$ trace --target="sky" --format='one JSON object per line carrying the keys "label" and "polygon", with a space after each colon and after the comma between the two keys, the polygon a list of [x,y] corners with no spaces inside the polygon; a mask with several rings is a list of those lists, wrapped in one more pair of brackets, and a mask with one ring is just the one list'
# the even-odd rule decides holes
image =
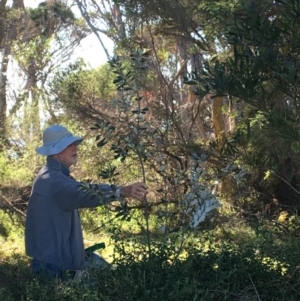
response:
{"label": "sky", "polygon": [[[107,62],[107,58],[98,40],[95,36],[94,34],[91,34],[82,41],[80,46],[75,52],[73,56],[75,60],[75,58],[77,58],[82,57],[91,67],[95,68],[102,64],[106,63]],[[112,56],[113,42],[104,35],[101,38],[105,44],[105,46]]]}

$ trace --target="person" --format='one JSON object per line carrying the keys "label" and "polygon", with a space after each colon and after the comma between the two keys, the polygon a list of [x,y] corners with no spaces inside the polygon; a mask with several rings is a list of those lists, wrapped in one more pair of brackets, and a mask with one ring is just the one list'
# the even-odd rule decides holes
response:
{"label": "person", "polygon": [[66,128],[60,125],[52,125],[45,129],[43,133],[43,145],[35,149],[37,153],[47,157],[46,162],[34,180],[30,197],[28,203],[27,214],[25,228],[25,246],[26,254],[32,258],[31,266],[33,273],[38,274],[46,271],[50,276],[61,278],[66,274],[66,272],[74,276],[79,272],[85,270],[89,265],[83,242],[83,236],[78,209],[83,208],[95,207],[126,197],[142,200],[147,192],[147,188],[144,182],[138,182],[113,190],[111,185],[105,184],[94,184],[101,194],[94,197],[79,189],[79,182],[70,176],[70,167],[78,162],[78,146],[84,139],[74,135]]}

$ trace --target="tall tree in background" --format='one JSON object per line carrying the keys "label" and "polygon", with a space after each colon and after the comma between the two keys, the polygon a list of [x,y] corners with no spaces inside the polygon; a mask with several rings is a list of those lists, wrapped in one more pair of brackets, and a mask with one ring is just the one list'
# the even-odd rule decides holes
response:
{"label": "tall tree in background", "polygon": [[80,41],[88,34],[88,30],[76,22],[76,18],[70,8],[63,3],[57,2],[43,2],[35,9],[28,10],[28,17],[32,25],[31,35],[23,38],[25,39],[14,43],[14,56],[25,75],[26,81],[23,92],[12,109],[12,111],[16,110],[20,105],[20,100],[25,99],[31,103],[31,109],[32,119],[37,121],[31,125],[32,136],[38,136],[40,132],[40,121],[35,118],[40,115],[39,111],[39,107],[41,96],[43,96],[44,102],[43,106],[47,103],[46,90],[47,79],[51,73],[69,59],[75,47],[79,45]]}
{"label": "tall tree in background", "polygon": [[11,100],[13,104],[9,114],[13,117],[20,108],[24,110],[24,118],[31,121],[26,126],[19,121],[20,127],[30,133],[30,138],[39,139],[41,122],[39,117],[50,115],[55,123],[56,117],[51,104],[52,101],[47,88],[49,76],[54,73],[56,69],[69,60],[71,55],[75,48],[80,42],[89,32],[82,22],[76,19],[70,8],[62,2],[43,2],[34,9],[29,9],[23,14],[21,22],[27,24],[26,31],[24,31],[18,40],[13,42],[11,48],[12,59],[18,64],[21,73],[24,79],[24,84],[18,92],[15,92],[15,97]]}
{"label": "tall tree in background", "polygon": [[[25,9],[24,4],[22,0],[12,1],[11,7],[6,1],[1,1],[0,9],[1,17],[0,25],[1,29],[0,38],[1,58],[0,65],[0,138],[3,142],[9,143],[9,139],[6,139],[6,128],[7,98],[9,93],[7,85],[8,81],[7,75],[9,62],[17,62],[23,73],[26,82],[23,91],[12,91],[10,101],[13,106],[11,113],[15,112],[20,106],[24,99],[30,99],[33,107],[38,107],[38,94],[42,91],[37,85],[44,86],[48,75],[58,66],[69,59],[71,54],[74,49],[89,32],[82,22],[77,20],[66,2],[62,1],[55,2],[51,1],[41,2],[36,9]],[[16,81],[17,79],[14,75],[12,80]],[[37,111],[35,111],[34,116],[38,116]],[[37,131],[39,131],[39,125]]]}
{"label": "tall tree in background", "polygon": [[20,22],[24,13],[24,5],[23,0],[13,0],[11,8],[7,6],[7,0],[2,0],[0,3],[0,13],[1,17],[0,22],[0,47],[1,51],[0,58],[0,139],[2,142],[6,142],[6,120],[7,98],[6,100],[7,92],[7,72],[8,68],[9,56],[11,52],[11,44],[19,38],[20,30]]}

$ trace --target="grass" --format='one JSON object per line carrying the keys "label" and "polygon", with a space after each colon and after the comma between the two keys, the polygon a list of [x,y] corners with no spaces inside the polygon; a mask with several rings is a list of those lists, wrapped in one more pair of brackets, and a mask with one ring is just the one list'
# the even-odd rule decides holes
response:
{"label": "grass", "polygon": [[0,210],[0,259],[9,255],[16,254],[24,254],[25,250],[24,241],[24,229],[19,219],[15,215],[12,220],[9,215]]}
{"label": "grass", "polygon": [[[172,301],[193,300],[202,301],[279,300],[293,301],[300,300],[300,269],[297,265],[300,246],[297,238],[299,227],[298,217],[287,218],[283,224],[263,219],[252,221],[219,215],[211,222],[204,223],[198,231],[190,234],[185,244],[184,256],[176,257],[180,232],[161,237],[156,233],[151,243],[152,251],[150,256],[146,246],[143,242],[143,235],[133,223],[123,224],[125,232],[120,221],[112,222],[102,228],[100,232],[90,231],[103,222],[95,212],[91,213],[86,212],[84,218],[91,219],[88,224],[84,221],[86,246],[105,241],[107,247],[101,254],[114,264],[115,268],[109,271],[97,270],[90,271],[90,281],[62,283],[57,281],[47,282],[34,278],[29,269],[29,260],[24,254],[23,232],[17,225],[13,225],[6,215],[2,213],[0,215],[3,226],[6,230],[6,237],[1,236],[0,257],[0,301],[31,300],[104,300],[123,301],[127,300],[152,301]],[[130,224],[136,231],[130,235]]]}

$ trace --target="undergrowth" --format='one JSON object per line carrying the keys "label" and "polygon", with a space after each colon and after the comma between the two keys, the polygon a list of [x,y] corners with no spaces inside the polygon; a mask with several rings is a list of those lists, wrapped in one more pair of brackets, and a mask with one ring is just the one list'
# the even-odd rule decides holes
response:
{"label": "undergrowth", "polygon": [[[249,225],[245,219],[240,221],[235,229],[232,222],[223,221],[223,232],[212,223],[203,224],[199,230],[192,233],[185,242],[183,256],[177,257],[178,242],[181,233],[173,233],[163,238],[156,235],[152,242],[152,251],[150,255],[142,234],[122,236],[121,230],[110,235],[114,249],[112,256],[112,270],[95,269],[90,271],[88,280],[78,283],[73,282],[45,281],[35,278],[30,271],[28,258],[19,253],[2,255],[0,261],[0,301],[31,300],[104,300],[123,301],[127,300],[152,301],[179,301],[186,300],[213,301],[256,300],[282,300],[295,301],[300,299],[300,277],[299,268],[297,264],[300,247],[297,236],[298,230],[297,217],[292,217],[287,223],[294,221],[294,230],[289,223],[290,232],[286,232],[285,228],[271,221],[264,220],[253,222]],[[240,236],[248,236],[243,241]]]}

